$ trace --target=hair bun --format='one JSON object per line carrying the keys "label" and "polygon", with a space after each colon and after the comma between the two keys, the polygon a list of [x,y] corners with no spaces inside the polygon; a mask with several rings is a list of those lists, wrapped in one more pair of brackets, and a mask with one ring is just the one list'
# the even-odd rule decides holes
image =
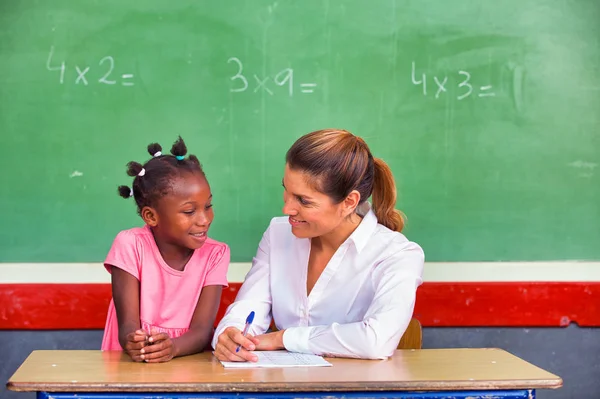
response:
{"label": "hair bun", "polygon": [[133,196],[133,190],[129,187],[125,185],[122,185],[118,187],[118,192],[120,196],[126,199],[127,199]]}
{"label": "hair bun", "polygon": [[185,143],[181,137],[180,135],[177,140],[176,140],[171,148],[171,154],[175,156],[178,160],[182,160],[183,158],[187,153],[187,148]]}
{"label": "hair bun", "polygon": [[162,147],[157,143],[152,143],[148,145],[147,149],[149,154],[153,157],[157,157],[162,155]]}

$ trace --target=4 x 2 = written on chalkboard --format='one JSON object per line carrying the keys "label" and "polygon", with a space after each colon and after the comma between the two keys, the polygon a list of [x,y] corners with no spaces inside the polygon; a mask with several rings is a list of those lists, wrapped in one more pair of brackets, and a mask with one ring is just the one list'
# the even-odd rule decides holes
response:
{"label": "4 x 2 = written on chalkboard", "polygon": [[[99,60],[98,66],[94,68],[99,70],[99,74],[93,80],[88,74],[92,67],[88,65],[74,65],[73,70],[74,83],[88,86],[91,82],[96,81],[101,84],[112,85],[119,83],[123,86],[134,86],[134,75],[130,73],[121,74],[119,81],[115,80],[120,77],[114,75],[115,63],[113,56],[106,56]],[[59,71],[58,79],[60,84],[64,84],[67,66],[64,61],[58,63],[53,60],[54,54],[54,46],[51,46],[46,65],[47,71]]]}

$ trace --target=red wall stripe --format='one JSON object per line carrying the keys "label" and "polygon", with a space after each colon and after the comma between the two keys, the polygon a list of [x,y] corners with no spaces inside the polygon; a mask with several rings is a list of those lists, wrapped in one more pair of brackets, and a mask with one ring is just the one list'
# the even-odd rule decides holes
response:
{"label": "red wall stripe", "polygon": [[[574,321],[581,326],[600,326],[600,282],[498,282],[458,283],[425,283],[418,289],[415,315],[425,327],[445,327],[510,326],[514,327],[565,326]],[[52,329],[103,329],[111,293],[110,284],[0,284],[0,330],[17,329],[45,330]],[[232,283],[223,293],[217,320],[222,317],[227,306],[232,303],[241,283]]]}
{"label": "red wall stripe", "polygon": [[476,327],[480,326],[509,327],[549,327],[566,326],[573,322],[581,326],[600,326],[600,282],[475,282],[471,283],[425,283],[419,288],[414,316],[425,326],[436,327]]}

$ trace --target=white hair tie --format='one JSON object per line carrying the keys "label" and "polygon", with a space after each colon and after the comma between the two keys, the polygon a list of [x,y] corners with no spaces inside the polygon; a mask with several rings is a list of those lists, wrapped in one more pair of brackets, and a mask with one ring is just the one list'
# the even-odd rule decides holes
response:
{"label": "white hair tie", "polygon": [[133,190],[134,189],[130,188],[130,193],[129,197],[133,197],[134,193],[133,194]]}
{"label": "white hair tie", "polygon": [[139,177],[140,175],[140,177],[145,175],[146,172],[144,168],[142,168],[138,174]]}
{"label": "white hair tie", "polygon": [[153,156],[154,157],[158,157],[162,155],[162,152],[161,151],[157,151]]}

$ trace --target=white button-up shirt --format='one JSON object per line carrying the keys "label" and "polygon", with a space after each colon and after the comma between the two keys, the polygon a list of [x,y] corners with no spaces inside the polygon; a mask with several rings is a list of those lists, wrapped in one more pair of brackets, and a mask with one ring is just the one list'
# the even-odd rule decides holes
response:
{"label": "white button-up shirt", "polygon": [[234,303],[229,308],[217,327],[212,344],[214,349],[219,335],[229,326],[235,326],[241,330],[250,311],[256,311],[249,333],[256,336],[266,332],[273,318],[278,329],[285,330],[283,338],[285,348],[289,351],[331,356],[376,359],[383,359],[392,355],[412,316],[417,288],[422,282],[424,255],[420,246],[408,240],[403,234],[393,231],[378,223],[373,211],[369,209],[360,224],[346,241],[337,250],[307,296],[307,272],[311,240],[294,237],[287,217],[275,217],[261,239],[256,256]]}

